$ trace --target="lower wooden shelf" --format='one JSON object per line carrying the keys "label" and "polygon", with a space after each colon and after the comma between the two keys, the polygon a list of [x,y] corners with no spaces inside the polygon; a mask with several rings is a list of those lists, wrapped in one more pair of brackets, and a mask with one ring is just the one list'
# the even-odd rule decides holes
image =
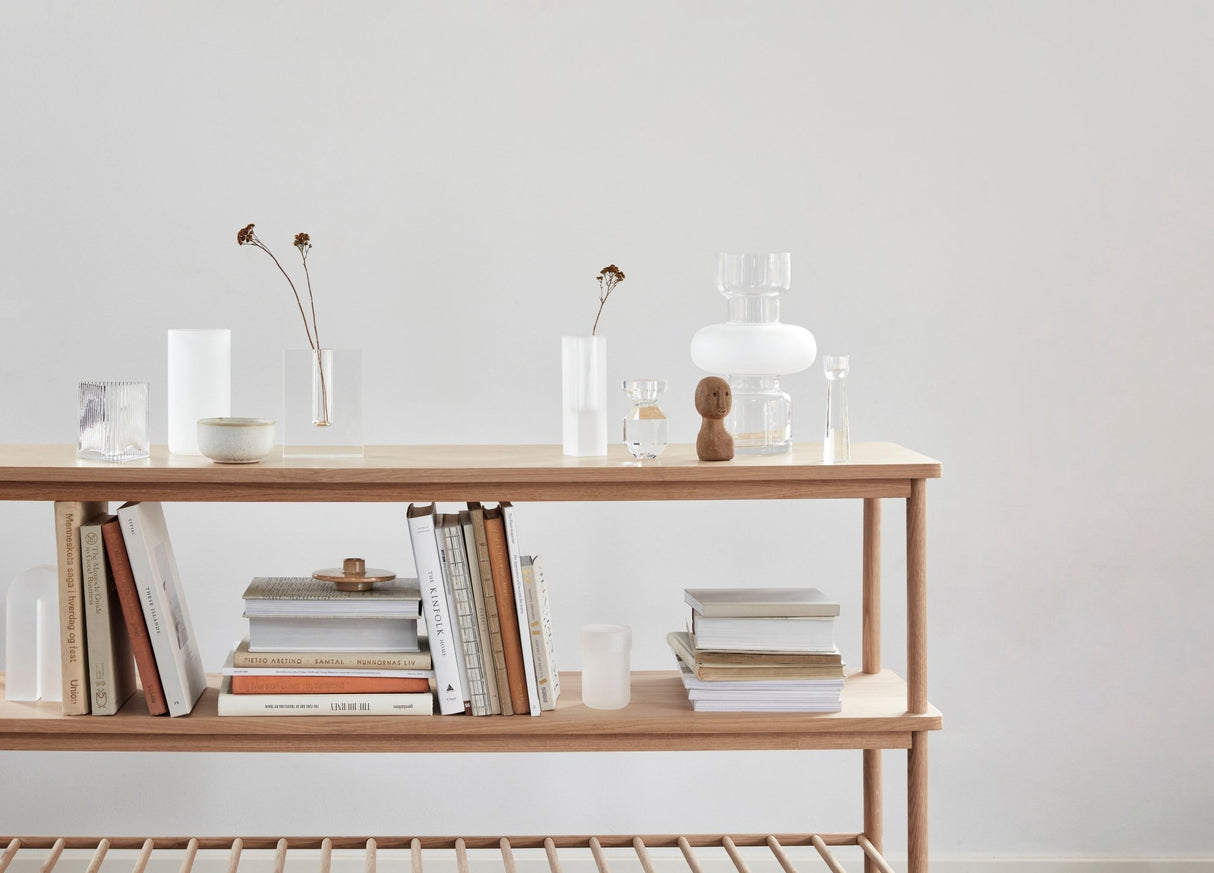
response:
{"label": "lower wooden shelf", "polygon": [[589,710],[580,701],[580,673],[561,673],[562,692],[557,709],[537,717],[398,716],[394,717],[217,717],[217,676],[189,717],[149,717],[141,694],[136,694],[116,716],[63,716],[57,703],[0,702],[0,750],[300,752],[503,752],[910,748],[912,732],[940,730],[942,715],[933,707],[918,715],[907,712],[906,682],[888,669],[875,674],[854,673],[847,679],[840,713],[693,713],[677,673],[671,671],[637,672],[632,675],[632,699],[628,707],[616,711]]}
{"label": "lower wooden shelf", "polygon": [[[655,873],[654,860],[669,861],[669,854],[651,857],[650,850],[678,849],[690,873],[704,873],[707,856],[695,850],[722,850],[739,873],[748,873],[754,848],[766,849],[787,873],[797,870],[787,850],[811,846],[832,871],[842,870],[831,849],[855,846],[879,873],[894,873],[878,849],[864,834],[785,834],[597,836],[424,837],[252,838],[214,837],[199,838],[0,837],[0,873],[16,861],[15,869],[32,869],[35,862],[42,873],[54,871],[67,852],[84,854],[73,864],[63,863],[59,868],[75,870],[88,857],[88,873],[98,870],[109,853],[137,850],[133,873],[143,873],[152,861],[172,861],[184,873],[223,869],[237,873],[243,855],[256,869],[265,870],[266,852],[273,850],[273,873],[283,873],[290,851],[318,865],[320,873],[329,873],[337,867],[352,868],[351,861],[359,861],[361,869],[374,873],[381,851],[408,850],[410,873],[423,873],[424,863],[437,862],[447,870],[452,853],[459,873],[469,872],[469,851],[498,850],[505,873],[516,873],[521,869],[562,873],[561,854],[590,851],[598,873],[610,873],[606,849],[633,849],[644,872]],[[543,849],[544,855],[522,869],[514,852]],[[675,867],[663,862],[664,871]]]}

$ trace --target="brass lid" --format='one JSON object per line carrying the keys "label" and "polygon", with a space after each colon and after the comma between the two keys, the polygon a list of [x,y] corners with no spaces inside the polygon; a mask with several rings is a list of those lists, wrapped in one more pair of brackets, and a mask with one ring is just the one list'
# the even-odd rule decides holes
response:
{"label": "brass lid", "polygon": [[312,575],[317,580],[332,582],[339,591],[369,591],[376,583],[390,581],[396,578],[396,574],[388,570],[367,567],[363,558],[345,558],[341,568],[329,568],[315,571]]}

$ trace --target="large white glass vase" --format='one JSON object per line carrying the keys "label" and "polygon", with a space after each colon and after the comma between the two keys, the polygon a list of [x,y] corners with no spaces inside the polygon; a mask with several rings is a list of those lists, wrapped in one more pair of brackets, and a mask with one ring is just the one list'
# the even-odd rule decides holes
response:
{"label": "large white glass vase", "polygon": [[779,377],[809,368],[816,355],[816,342],[808,329],[780,322],[781,297],[790,287],[790,253],[723,253],[718,256],[717,288],[727,298],[727,322],[702,328],[691,340],[692,361],[703,370],[728,378],[734,402],[724,424],[734,438],[735,451],[740,454],[775,454],[790,451],[792,443],[791,397],[780,388]]}
{"label": "large white glass vase", "polygon": [[562,420],[563,454],[573,456],[605,456],[607,452],[608,433],[606,359],[606,338],[598,336],[562,336]]}

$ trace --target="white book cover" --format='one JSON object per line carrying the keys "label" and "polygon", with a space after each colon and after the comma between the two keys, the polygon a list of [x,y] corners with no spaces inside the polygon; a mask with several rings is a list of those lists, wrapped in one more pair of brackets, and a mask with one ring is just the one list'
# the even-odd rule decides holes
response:
{"label": "white book cover", "polygon": [[102,522],[114,516],[106,515],[92,518],[80,527],[84,589],[85,622],[92,715],[111,715],[116,713],[135,690],[136,684],[134,660],[126,624],[109,566],[102,534]]}
{"label": "white book cover", "polygon": [[493,649],[488,626],[487,609],[477,553],[477,549],[472,519],[469,511],[465,510],[459,513],[460,524],[475,617],[476,631],[486,686],[486,702],[487,714],[500,714],[501,710],[496,678]]}
{"label": "white book cover", "polygon": [[445,564],[450,582],[466,672],[468,693],[473,716],[489,715],[487,687],[479,638],[477,634],[475,609],[466,553],[464,548],[462,528],[456,515],[446,514],[440,518],[440,529],[444,551]]}
{"label": "white book cover", "polygon": [[552,630],[552,625],[542,560],[540,556],[522,556],[522,569],[527,598],[527,608],[531,619],[529,633],[536,669],[537,684],[542,710],[554,710],[560,691],[560,681],[556,666]]}
{"label": "white book cover", "polygon": [[439,565],[450,616],[450,629],[453,640],[457,666],[460,678],[465,710],[466,714],[472,714],[471,693],[463,635],[461,631],[457,602],[452,582],[445,541],[441,525],[441,518],[435,506],[433,523],[434,529],[434,537],[439,556]]}
{"label": "white book cover", "polygon": [[836,651],[834,636],[835,618],[795,617],[735,618],[707,617],[692,611],[691,630],[698,648],[717,651],[815,652],[828,653]]}
{"label": "white book cover", "polygon": [[168,707],[170,716],[187,715],[206,688],[206,678],[161,503],[153,501],[126,503],[118,509],[118,516]]}
{"label": "white book cover", "polygon": [[[526,632],[530,627],[530,619],[527,611],[525,586],[523,580],[521,553],[518,542],[514,508],[509,502],[503,501],[498,504],[501,508],[511,569],[513,588],[516,610],[520,633]],[[531,645],[521,644],[530,711],[531,716],[539,716],[541,711],[540,698],[536,678],[535,663]]]}
{"label": "white book cover", "polygon": [[730,587],[726,588],[697,588],[684,590],[684,601],[702,615],[726,617],[769,617],[792,616],[835,617],[839,615],[840,607],[838,602],[827,598],[818,588],[806,587],[764,588],[752,587]]}
{"label": "white book cover", "polygon": [[422,607],[426,622],[429,648],[435,672],[440,712],[445,715],[466,713],[465,696],[457,658],[458,642],[453,632],[452,615],[447,597],[435,531],[434,505],[409,505],[407,521],[422,598]]}

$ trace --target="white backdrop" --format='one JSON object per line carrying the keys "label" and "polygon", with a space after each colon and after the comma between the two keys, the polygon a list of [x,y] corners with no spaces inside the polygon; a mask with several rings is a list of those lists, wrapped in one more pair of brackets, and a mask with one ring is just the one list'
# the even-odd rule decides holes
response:
{"label": "white backdrop", "polygon": [[[791,250],[795,271],[785,319],[811,328],[825,352],[851,352],[853,439],[897,441],[944,461],[945,477],[929,486],[930,691],[947,727],[932,738],[931,844],[934,855],[1208,856],[1214,763],[1209,686],[1212,548],[1209,542],[1211,327],[1214,60],[1208,50],[1214,10],[1205,3],[501,3],[5,3],[0,47],[0,442],[71,442],[78,379],[135,377],[152,383],[154,442],[164,442],[165,329],[221,326],[233,329],[234,414],[277,415],[280,351],[304,342],[287,287],[261,252],[236,247],[235,231],[249,221],[289,265],[293,233],[309,231],[321,329],[331,343],[365,350],[368,443],[559,442],[559,335],[588,330],[597,300],[596,271],[614,261],[628,274],[603,315],[611,381],[651,374],[669,379],[673,439],[693,440],[691,334],[725,314],[711,277],[718,249]],[[443,757],[0,753],[0,833],[469,833],[851,828],[859,826],[859,753]],[[683,621],[682,586],[804,579],[843,601],[842,646],[859,664],[859,507],[851,504],[525,505],[523,539],[549,566],[560,664],[577,668],[576,627],[593,619],[632,623],[635,667],[669,667],[663,636]],[[411,572],[401,507],[171,505],[168,514],[207,666],[214,670],[242,628],[239,593],[252,575],[302,573],[352,553]],[[0,504],[0,583],[54,555],[49,504]],[[901,505],[886,503],[886,662],[902,668]],[[799,441],[816,440],[824,387],[819,367],[789,379]],[[889,847],[902,846],[902,756],[887,752]]]}

